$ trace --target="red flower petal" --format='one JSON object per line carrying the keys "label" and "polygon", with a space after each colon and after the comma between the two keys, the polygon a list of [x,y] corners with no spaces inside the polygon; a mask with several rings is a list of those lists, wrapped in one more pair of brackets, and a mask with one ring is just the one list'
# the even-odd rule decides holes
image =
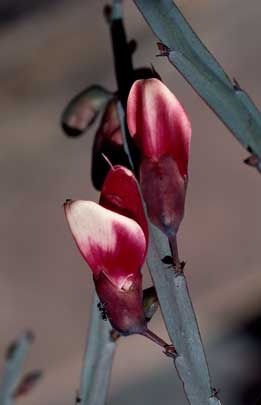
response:
{"label": "red flower petal", "polygon": [[142,300],[142,280],[141,273],[138,273],[128,278],[121,289],[115,287],[102,272],[95,284],[97,293],[106,311],[106,314],[112,326],[122,334],[127,335],[134,333],[139,333],[143,331],[146,326],[144,315]]}
{"label": "red flower petal", "polygon": [[146,237],[146,244],[148,245],[149,232],[148,231],[148,226],[136,180],[132,172],[123,166],[115,166],[109,171],[102,188],[100,199],[100,204],[106,208],[135,220],[141,227]]}
{"label": "red flower petal", "polygon": [[129,130],[134,139],[139,146],[144,157],[158,159],[165,154],[170,154],[176,161],[180,172],[182,176],[187,175],[190,139],[191,135],[191,129],[190,122],[181,104],[170,90],[158,79],[149,79],[145,80],[139,80],[134,83],[129,94],[127,106],[127,118]]}
{"label": "red flower petal", "polygon": [[95,280],[101,273],[105,274],[111,281],[116,286],[120,289],[130,289],[132,276],[139,272],[144,261],[146,249],[146,242],[144,234],[138,223],[131,219],[111,211],[91,201],[81,201],[65,202],[65,212],[72,234],[81,253],[93,272]]}

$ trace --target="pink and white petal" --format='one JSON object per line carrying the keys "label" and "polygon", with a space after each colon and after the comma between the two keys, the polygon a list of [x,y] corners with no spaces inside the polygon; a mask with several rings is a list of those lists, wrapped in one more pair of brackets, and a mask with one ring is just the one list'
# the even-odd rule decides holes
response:
{"label": "pink and white petal", "polygon": [[148,245],[149,234],[148,230],[148,226],[136,179],[131,171],[123,166],[118,165],[111,168],[105,179],[101,192],[100,201],[99,203],[106,208],[135,220],[141,226],[146,238],[146,244]]}
{"label": "pink and white petal", "polygon": [[144,157],[158,159],[165,154],[171,154],[176,161],[182,176],[187,174],[187,171],[191,133],[191,125],[184,108],[175,96],[160,80],[152,78],[153,79],[139,80],[134,83],[129,94],[127,106],[127,120],[130,133],[140,148]]}
{"label": "pink and white petal", "polygon": [[95,278],[97,279],[101,272],[107,275],[113,284],[121,289],[129,275],[139,272],[145,258],[146,244],[146,240],[143,232],[138,223],[131,219],[111,211],[93,202],[79,200],[66,202],[64,206],[66,218],[76,243],[81,253],[93,272]]}

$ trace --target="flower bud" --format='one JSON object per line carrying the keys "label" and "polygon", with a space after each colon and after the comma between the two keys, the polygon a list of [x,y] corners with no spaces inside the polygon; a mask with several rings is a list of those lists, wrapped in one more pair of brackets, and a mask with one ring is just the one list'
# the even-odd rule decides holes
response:
{"label": "flower bud", "polygon": [[169,237],[176,234],[184,214],[184,208],[187,182],[189,150],[191,133],[191,128],[189,120],[182,106],[174,95],[160,80],[156,79],[137,80],[132,87],[128,98],[127,109],[127,120],[130,133],[140,150],[141,154],[141,161],[139,169],[139,178],[143,195],[146,202],[149,216],[152,223],[158,227]]}
{"label": "flower bud", "polygon": [[93,85],[84,90],[70,101],[68,105],[65,109],[62,116],[62,120],[61,124],[64,131],[68,136],[79,136],[92,125],[99,114],[105,107],[107,103],[114,95],[102,87],[97,85]]}

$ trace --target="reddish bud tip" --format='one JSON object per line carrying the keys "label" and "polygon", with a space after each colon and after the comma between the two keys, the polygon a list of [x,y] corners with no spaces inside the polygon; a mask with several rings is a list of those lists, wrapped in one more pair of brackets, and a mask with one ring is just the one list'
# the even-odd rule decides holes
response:
{"label": "reddish bud tip", "polygon": [[147,222],[137,183],[133,173],[128,169],[122,166],[117,165],[110,170],[104,182],[101,192],[100,201],[99,203],[106,208],[135,220],[141,227],[146,239],[146,245],[148,245],[148,241],[149,235]]}

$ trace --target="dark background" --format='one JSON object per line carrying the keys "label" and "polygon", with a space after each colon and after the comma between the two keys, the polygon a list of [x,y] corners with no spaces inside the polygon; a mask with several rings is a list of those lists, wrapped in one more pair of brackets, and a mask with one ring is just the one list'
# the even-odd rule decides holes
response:
{"label": "dark background", "polygon": [[[45,378],[31,394],[20,401],[21,405],[72,405],[78,385],[93,286],[90,272],[74,245],[63,215],[62,204],[67,197],[97,200],[98,194],[93,190],[90,179],[90,154],[95,130],[77,140],[64,138],[59,126],[60,114],[67,101],[86,86],[96,83],[115,89],[115,83],[109,34],[102,16],[103,1],[86,0],[64,1],[2,0],[0,4],[0,129],[1,133],[0,164],[1,203],[0,286],[0,360],[8,343],[27,327],[33,329],[37,337],[29,356],[27,366],[45,369]],[[247,319],[258,318],[261,312],[260,237],[261,222],[260,213],[261,200],[260,177],[256,171],[241,164],[247,154],[228,131],[165,59],[157,57],[156,40],[131,1],[126,1],[125,15],[129,37],[135,37],[140,45],[134,57],[136,66],[153,65],[184,105],[192,121],[193,132],[190,167],[190,177],[185,219],[180,231],[180,254],[187,261],[186,272],[203,339],[207,347],[211,374],[225,404],[254,404],[258,394],[249,391],[261,374],[258,365],[260,361],[259,345],[249,338],[251,327],[241,330]],[[260,29],[261,9],[260,0],[252,0],[248,3],[238,0],[184,0],[177,3],[196,31],[232,77],[237,79],[259,106],[261,97],[260,78]],[[171,363],[158,348],[141,337],[135,336],[120,341],[115,360],[112,377],[110,404],[186,404],[178,380]],[[167,337],[159,313],[152,322],[153,331]],[[257,325],[252,334],[257,336],[261,329]],[[144,284],[150,284],[147,275]]]}

